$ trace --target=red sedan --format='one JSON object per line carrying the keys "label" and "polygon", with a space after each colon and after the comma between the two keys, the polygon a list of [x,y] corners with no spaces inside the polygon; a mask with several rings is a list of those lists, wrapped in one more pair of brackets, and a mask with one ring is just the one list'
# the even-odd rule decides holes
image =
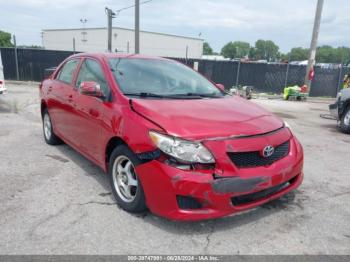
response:
{"label": "red sedan", "polygon": [[220,217],[258,206],[283,195],[298,187],[303,179],[303,149],[287,124],[260,107],[237,96],[226,95],[221,85],[215,85],[192,69],[175,61],[159,58],[134,55],[99,54],[79,54],[67,58],[57,69],[49,79],[44,80],[40,86],[41,106],[44,136],[47,143],[53,145],[63,141],[108,172],[112,191],[119,206],[130,212],[144,212],[147,208],[154,213],[175,220],[196,220]]}

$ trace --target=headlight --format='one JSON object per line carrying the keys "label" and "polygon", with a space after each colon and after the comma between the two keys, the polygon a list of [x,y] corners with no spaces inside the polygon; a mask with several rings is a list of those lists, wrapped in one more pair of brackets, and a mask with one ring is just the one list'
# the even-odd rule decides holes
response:
{"label": "headlight", "polygon": [[193,142],[166,135],[160,134],[151,130],[149,133],[151,139],[156,146],[162,151],[166,154],[172,156],[177,160],[182,163],[215,163],[214,157],[212,155],[201,143],[197,142]]}

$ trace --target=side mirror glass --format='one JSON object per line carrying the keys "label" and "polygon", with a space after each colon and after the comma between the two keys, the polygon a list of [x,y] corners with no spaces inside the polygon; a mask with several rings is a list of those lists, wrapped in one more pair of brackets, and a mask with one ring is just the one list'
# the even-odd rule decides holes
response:
{"label": "side mirror glass", "polygon": [[215,86],[223,92],[225,92],[225,88],[223,84],[215,84],[217,85]]}
{"label": "side mirror glass", "polygon": [[87,82],[82,82],[80,85],[80,93],[84,95],[96,97],[100,98],[104,98],[104,96],[101,90],[101,88],[99,84],[95,82],[91,81],[85,81]]}

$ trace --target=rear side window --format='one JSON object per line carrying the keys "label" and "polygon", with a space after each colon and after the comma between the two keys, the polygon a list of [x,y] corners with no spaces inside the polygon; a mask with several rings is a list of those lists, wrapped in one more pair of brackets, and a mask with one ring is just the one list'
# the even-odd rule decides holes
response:
{"label": "rear side window", "polygon": [[74,73],[77,67],[79,60],[73,59],[75,60],[70,60],[66,62],[60,71],[57,77],[57,79],[66,83],[71,84],[73,79]]}
{"label": "rear side window", "polygon": [[109,94],[109,90],[107,82],[104,74],[100,64],[96,61],[88,58],[82,63],[80,71],[77,78],[76,85],[77,88],[80,88],[81,83],[87,81],[92,81],[97,83],[100,85],[102,93],[103,93],[107,98]]}

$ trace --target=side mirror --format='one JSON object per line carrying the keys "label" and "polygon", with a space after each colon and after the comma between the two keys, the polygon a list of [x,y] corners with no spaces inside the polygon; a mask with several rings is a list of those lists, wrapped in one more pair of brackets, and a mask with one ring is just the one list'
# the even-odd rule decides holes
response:
{"label": "side mirror", "polygon": [[84,95],[91,96],[99,98],[104,98],[104,96],[101,90],[101,88],[99,84],[95,82],[91,81],[85,81],[87,82],[82,82],[80,85],[80,93]]}
{"label": "side mirror", "polygon": [[223,92],[225,92],[225,88],[223,84],[215,84],[217,85],[215,86]]}

